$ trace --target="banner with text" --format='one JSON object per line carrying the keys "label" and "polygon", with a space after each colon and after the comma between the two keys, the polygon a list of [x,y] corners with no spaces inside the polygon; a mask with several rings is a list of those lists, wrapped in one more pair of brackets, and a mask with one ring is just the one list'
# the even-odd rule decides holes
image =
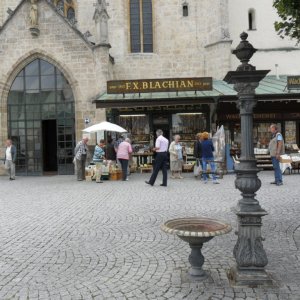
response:
{"label": "banner with text", "polygon": [[195,91],[199,91],[212,90],[212,77],[202,77],[200,78],[186,78],[164,79],[156,79],[134,80],[108,81],[107,84],[107,93],[110,94],[143,93],[160,92]]}

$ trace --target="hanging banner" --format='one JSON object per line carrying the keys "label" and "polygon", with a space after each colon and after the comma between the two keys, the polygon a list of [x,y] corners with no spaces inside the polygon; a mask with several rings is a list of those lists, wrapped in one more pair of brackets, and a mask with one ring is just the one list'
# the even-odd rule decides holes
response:
{"label": "hanging banner", "polygon": [[110,81],[107,82],[107,93],[110,94],[143,93],[160,92],[195,91],[201,91],[212,90],[212,77],[202,77],[200,78],[186,78],[164,79],[156,79],[134,80]]}

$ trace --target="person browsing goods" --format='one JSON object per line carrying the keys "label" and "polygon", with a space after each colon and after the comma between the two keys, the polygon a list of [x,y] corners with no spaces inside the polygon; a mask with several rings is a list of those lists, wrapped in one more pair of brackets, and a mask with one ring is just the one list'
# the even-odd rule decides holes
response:
{"label": "person browsing goods", "polygon": [[163,180],[162,184],[159,185],[167,187],[167,165],[168,157],[167,153],[169,144],[169,142],[163,135],[163,131],[159,129],[156,132],[157,138],[155,144],[155,148],[152,149],[157,153],[155,160],[155,163],[152,175],[151,176],[149,181],[145,181],[145,183],[150,185],[153,186],[155,182],[160,169],[162,170],[163,176]]}
{"label": "person browsing goods", "polygon": [[284,154],[285,147],[284,145],[284,141],[281,133],[280,133],[276,124],[272,124],[270,127],[270,131],[272,135],[272,137],[269,144],[269,150],[274,170],[274,173],[275,181],[270,183],[279,186],[283,185],[281,169],[280,168],[280,155]]}

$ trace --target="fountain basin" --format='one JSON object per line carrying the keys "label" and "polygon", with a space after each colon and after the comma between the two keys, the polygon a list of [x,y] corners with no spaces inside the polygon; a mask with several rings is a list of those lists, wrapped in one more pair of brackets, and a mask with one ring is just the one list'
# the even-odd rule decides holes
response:
{"label": "fountain basin", "polygon": [[191,253],[189,256],[189,260],[191,267],[188,272],[190,275],[194,276],[205,277],[206,274],[202,268],[204,261],[204,257],[202,254],[201,250],[204,243],[212,239],[214,237],[228,233],[232,230],[232,226],[219,220],[215,219],[200,217],[194,217],[192,218],[181,218],[169,220],[162,225],[161,228],[164,232],[177,235],[182,240],[189,243],[191,249]]}

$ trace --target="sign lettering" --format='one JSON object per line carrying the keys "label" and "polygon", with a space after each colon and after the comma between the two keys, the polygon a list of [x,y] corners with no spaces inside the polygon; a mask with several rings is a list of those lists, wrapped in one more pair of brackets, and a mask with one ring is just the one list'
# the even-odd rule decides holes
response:
{"label": "sign lettering", "polygon": [[212,77],[203,77],[201,78],[184,78],[166,79],[132,80],[108,81],[107,84],[107,93],[110,94],[142,93],[157,92],[187,91],[197,91],[212,90]]}
{"label": "sign lettering", "polygon": [[288,76],[287,79],[287,88],[290,89],[300,89],[300,76]]}
{"label": "sign lettering", "polygon": [[[282,114],[278,113],[254,113],[253,116],[254,120],[281,120],[282,118]],[[235,121],[240,119],[240,115],[238,114],[222,114],[218,116],[220,120],[231,120]]]}

